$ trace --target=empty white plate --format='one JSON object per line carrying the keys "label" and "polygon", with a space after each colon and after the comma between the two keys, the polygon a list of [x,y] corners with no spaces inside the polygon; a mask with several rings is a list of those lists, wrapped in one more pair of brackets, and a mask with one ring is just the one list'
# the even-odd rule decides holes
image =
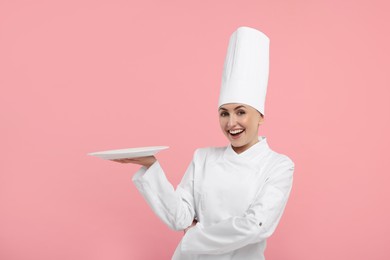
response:
{"label": "empty white plate", "polygon": [[134,158],[150,156],[154,155],[160,151],[169,148],[168,146],[155,146],[151,147],[146,147],[130,148],[126,149],[112,150],[97,152],[90,153],[87,155],[95,156],[104,159],[110,160],[115,159]]}

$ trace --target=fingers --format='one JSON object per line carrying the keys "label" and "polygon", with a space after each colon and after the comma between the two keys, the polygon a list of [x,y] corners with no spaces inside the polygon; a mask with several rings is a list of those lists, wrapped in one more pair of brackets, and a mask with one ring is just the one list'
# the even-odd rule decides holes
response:
{"label": "fingers", "polygon": [[184,235],[190,228],[193,228],[198,222],[195,218],[190,226],[189,226],[182,231],[184,231]]}
{"label": "fingers", "polygon": [[130,158],[116,159],[115,159],[110,160],[116,162],[121,163],[129,163],[138,164],[147,167],[147,168],[151,166],[156,160],[157,159],[153,156],[147,156],[145,157]]}
{"label": "fingers", "polygon": [[126,158],[124,159],[112,159],[111,161],[117,162],[120,163],[136,163],[137,161],[133,159],[130,159]]}

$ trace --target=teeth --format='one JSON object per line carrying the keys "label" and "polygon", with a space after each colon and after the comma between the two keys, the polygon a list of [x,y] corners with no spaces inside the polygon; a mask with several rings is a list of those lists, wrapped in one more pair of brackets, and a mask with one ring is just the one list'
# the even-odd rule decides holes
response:
{"label": "teeth", "polygon": [[240,133],[244,131],[243,129],[240,129],[236,130],[229,130],[229,133],[232,134],[236,134]]}

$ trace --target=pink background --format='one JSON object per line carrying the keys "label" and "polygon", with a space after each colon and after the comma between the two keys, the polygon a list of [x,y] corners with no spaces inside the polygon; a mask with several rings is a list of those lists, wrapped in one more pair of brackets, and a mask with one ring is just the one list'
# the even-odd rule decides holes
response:
{"label": "pink background", "polygon": [[221,1],[124,1],[114,0],[22,1],[0,0],[0,260],[88,260],[169,259],[182,235],[165,227],[150,210],[130,180],[138,166],[122,165],[87,156],[88,152],[141,146],[170,145],[170,149],[160,153],[158,157],[172,183],[176,186],[190,161],[196,147],[227,145],[226,141],[219,128],[216,108],[223,63],[229,36],[239,26],[244,25],[259,28],[271,38],[271,60],[266,122],[260,133],[266,136],[272,148],[291,157],[296,163],[294,187],[284,216],[275,234],[269,241],[266,255],[268,260],[364,260],[390,259],[388,244],[390,231],[389,146],[390,119],[389,34],[390,22],[388,1],[342,1],[336,0],[300,1]]}

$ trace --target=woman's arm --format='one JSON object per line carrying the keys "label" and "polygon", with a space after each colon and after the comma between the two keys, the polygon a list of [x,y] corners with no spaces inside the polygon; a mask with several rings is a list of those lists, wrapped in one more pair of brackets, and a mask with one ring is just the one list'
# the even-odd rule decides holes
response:
{"label": "woman's arm", "polygon": [[163,170],[159,163],[154,156],[148,156],[139,158],[112,160],[121,163],[134,163],[142,166],[133,177],[132,179],[137,188],[155,213],[160,219],[172,229],[177,230],[184,230],[190,227],[195,217],[195,210],[193,194],[193,186],[194,162],[191,163],[182,179],[182,180],[176,191],[167,179]]}
{"label": "woman's arm", "polygon": [[[193,192],[192,188],[193,163],[189,166],[184,176],[181,184],[185,182],[185,185],[179,186],[175,191],[172,185],[167,179],[165,174],[158,161],[155,161],[149,168],[143,167],[134,175],[132,179],[136,187],[158,217],[173,230],[183,230],[189,226],[190,226],[195,216]],[[183,186],[188,187],[184,190]]]}
{"label": "woman's arm", "polygon": [[181,246],[182,252],[194,254],[223,254],[240,248],[253,243],[259,242],[269,237],[274,231],[279,221],[284,209],[291,189],[294,166],[291,160],[287,159],[276,167],[273,171],[270,177],[250,207],[243,216],[232,217],[210,226],[204,226],[200,223],[188,230],[182,241]]}

